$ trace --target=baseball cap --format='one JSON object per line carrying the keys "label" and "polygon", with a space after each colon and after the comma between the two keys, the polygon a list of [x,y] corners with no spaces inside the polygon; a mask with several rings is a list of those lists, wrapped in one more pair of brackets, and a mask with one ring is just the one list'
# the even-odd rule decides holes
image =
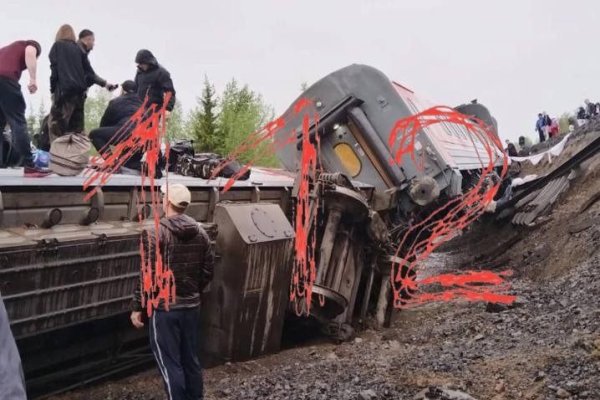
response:
{"label": "baseball cap", "polygon": [[181,209],[185,209],[191,202],[191,194],[187,187],[182,184],[168,184],[168,186],[163,184],[160,189],[162,193],[166,195],[169,202],[175,207]]}

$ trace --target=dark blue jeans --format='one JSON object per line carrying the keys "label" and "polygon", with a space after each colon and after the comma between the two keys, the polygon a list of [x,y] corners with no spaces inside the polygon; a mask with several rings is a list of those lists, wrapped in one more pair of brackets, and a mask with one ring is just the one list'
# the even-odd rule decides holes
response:
{"label": "dark blue jeans", "polygon": [[18,154],[23,165],[32,166],[32,160],[30,142],[30,138],[27,129],[27,124],[25,116],[26,107],[19,83],[8,78],[0,77],[0,134],[2,133],[6,124],[10,126],[12,134],[12,145]]}
{"label": "dark blue jeans", "polygon": [[149,334],[151,346],[165,385],[165,389],[169,400],[198,400],[203,399],[203,382],[201,365],[198,357],[199,315],[199,308],[165,311],[155,310],[150,320]]}

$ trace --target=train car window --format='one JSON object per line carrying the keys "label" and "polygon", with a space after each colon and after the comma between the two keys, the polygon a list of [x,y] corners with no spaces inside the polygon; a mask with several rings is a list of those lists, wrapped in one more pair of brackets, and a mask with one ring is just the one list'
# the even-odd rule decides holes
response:
{"label": "train car window", "polygon": [[333,149],[345,170],[354,178],[359,175],[362,167],[362,163],[354,151],[354,149],[347,143],[342,142],[335,145]]}

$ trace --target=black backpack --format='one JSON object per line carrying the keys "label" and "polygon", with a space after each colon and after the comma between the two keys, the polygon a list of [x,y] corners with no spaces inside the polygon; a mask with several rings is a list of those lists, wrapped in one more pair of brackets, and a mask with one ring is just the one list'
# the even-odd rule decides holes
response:
{"label": "black backpack", "polygon": [[168,172],[174,172],[176,171],[179,158],[183,156],[189,156],[193,157],[195,152],[194,153],[193,140],[177,140],[170,146],[169,153],[169,159]]}
{"label": "black backpack", "polygon": [[[194,156],[184,155],[179,158],[176,167],[176,172],[181,175],[190,176],[206,179],[210,179],[216,167],[222,164],[226,160],[216,154],[212,153],[201,153]],[[217,176],[227,178],[231,178],[241,170],[240,164],[236,161],[231,161],[220,170]],[[236,180],[247,180],[250,176],[250,169],[241,176]]]}

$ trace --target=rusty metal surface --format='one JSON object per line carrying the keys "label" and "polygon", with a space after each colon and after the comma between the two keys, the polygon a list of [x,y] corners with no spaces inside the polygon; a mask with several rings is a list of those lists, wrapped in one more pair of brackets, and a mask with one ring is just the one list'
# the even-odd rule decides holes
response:
{"label": "rusty metal surface", "polygon": [[294,234],[293,229],[280,207],[274,204],[219,204],[215,211],[215,221],[220,229],[217,239],[217,250],[221,257],[221,261],[215,269],[215,275],[208,294],[203,302],[204,362],[209,365],[230,361],[244,360],[263,354],[279,350],[285,312],[287,307],[291,274],[292,249]]}
{"label": "rusty metal surface", "polygon": [[[15,336],[20,338],[92,320],[110,317],[127,311],[132,293],[138,281],[139,267],[139,233],[150,220],[137,222],[131,219],[138,213],[135,206],[138,193],[136,188],[104,188],[101,202],[84,202],[81,187],[37,188],[34,196],[29,187],[3,187],[0,234],[0,290],[3,294]],[[218,204],[210,198],[211,187],[191,187],[192,200],[187,213],[199,221],[207,221],[210,209]],[[234,203],[250,203],[256,196],[251,188],[235,188],[220,196],[220,200]],[[279,204],[287,193],[286,187],[274,188],[263,188],[260,193],[260,201],[281,210]],[[99,222],[81,225],[81,217],[93,206],[99,209]],[[48,212],[55,209],[60,210],[62,217],[58,224],[48,228],[43,228]],[[271,220],[263,219],[260,229],[273,232],[273,237],[283,235],[293,236],[293,229],[283,231],[270,227]]]}
{"label": "rusty metal surface", "polygon": [[[62,226],[51,229],[36,229],[32,230],[14,229],[10,231],[14,238],[19,238],[23,241],[17,246],[7,246],[6,241],[0,251],[0,288],[10,316],[12,329],[17,338],[25,337],[87,321],[107,317],[127,311],[135,285],[139,283],[139,231],[145,224],[127,224],[121,225],[102,224],[92,227]],[[207,231],[214,232],[214,228],[209,225]]]}
{"label": "rusty metal surface", "polygon": [[543,215],[549,211],[554,203],[556,202],[561,194],[568,190],[570,183],[569,177],[564,176],[550,182],[531,200],[527,204],[523,206],[523,210],[517,213],[512,219],[512,223],[518,225],[531,225],[538,217]]}

